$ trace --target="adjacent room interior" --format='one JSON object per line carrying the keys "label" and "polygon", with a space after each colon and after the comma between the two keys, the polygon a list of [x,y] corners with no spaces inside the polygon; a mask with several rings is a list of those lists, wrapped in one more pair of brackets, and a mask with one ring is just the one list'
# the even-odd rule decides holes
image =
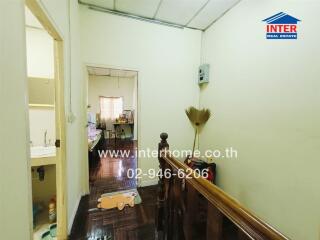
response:
{"label": "adjacent room interior", "polygon": [[[98,193],[96,188],[93,192],[96,181],[101,185],[104,181],[104,188],[113,184],[113,191],[137,187],[137,180],[125,180],[129,168],[135,171],[137,164],[137,157],[135,153],[138,145],[138,78],[138,73],[135,71],[97,67],[87,67],[88,73],[88,92],[87,96],[88,102],[87,106],[88,136],[88,157],[90,192]],[[121,154],[121,150],[128,151],[128,156]],[[130,186],[122,186],[130,181]],[[105,189],[101,189],[100,195],[104,193]]]}

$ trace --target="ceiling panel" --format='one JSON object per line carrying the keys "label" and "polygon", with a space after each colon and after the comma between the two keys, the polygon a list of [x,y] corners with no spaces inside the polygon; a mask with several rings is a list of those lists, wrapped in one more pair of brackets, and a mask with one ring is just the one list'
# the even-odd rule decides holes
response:
{"label": "ceiling panel", "polygon": [[156,11],[160,2],[160,0],[116,0],[116,10],[145,17],[152,18],[153,18]]}
{"label": "ceiling panel", "polygon": [[216,20],[224,13],[238,2],[241,0],[211,0],[203,10],[192,20],[188,26],[191,27],[203,29],[207,28],[210,24]]}
{"label": "ceiling panel", "polygon": [[184,25],[188,23],[193,16],[200,10],[207,1],[208,0],[163,0],[158,12],[157,16],[156,14],[156,19],[162,20],[175,23]]}
{"label": "ceiling panel", "polygon": [[153,18],[156,12],[156,19],[177,24],[184,25],[188,24],[189,27],[201,29],[206,29],[211,23],[217,19],[224,13],[231,8],[238,2],[242,0],[81,0],[81,2],[102,7],[107,9],[114,10],[114,2],[115,4],[116,10],[127,13],[144,17]]}
{"label": "ceiling panel", "polygon": [[113,10],[114,8],[114,0],[81,0],[81,2],[82,2],[94,5],[105,8]]}

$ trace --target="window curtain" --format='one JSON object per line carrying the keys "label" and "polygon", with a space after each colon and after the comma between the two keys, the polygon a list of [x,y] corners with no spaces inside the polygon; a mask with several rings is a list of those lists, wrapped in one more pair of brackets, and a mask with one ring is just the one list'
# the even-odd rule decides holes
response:
{"label": "window curtain", "polygon": [[121,97],[100,97],[100,114],[101,120],[102,120],[106,122],[111,120],[112,121],[113,121],[120,116],[119,115],[123,113],[123,98]]}

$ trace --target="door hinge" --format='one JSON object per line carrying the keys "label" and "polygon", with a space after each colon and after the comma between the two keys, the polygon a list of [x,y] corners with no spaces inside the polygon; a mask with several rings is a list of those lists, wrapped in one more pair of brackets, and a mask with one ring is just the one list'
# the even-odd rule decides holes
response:
{"label": "door hinge", "polygon": [[60,148],[60,139],[57,139],[55,142],[55,146],[56,148]]}

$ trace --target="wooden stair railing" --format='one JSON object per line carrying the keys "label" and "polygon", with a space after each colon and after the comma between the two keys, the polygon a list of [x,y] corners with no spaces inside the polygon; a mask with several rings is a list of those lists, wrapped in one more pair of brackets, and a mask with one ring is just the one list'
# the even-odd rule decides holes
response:
{"label": "wooden stair railing", "polygon": [[[202,239],[213,240],[247,240],[251,239],[258,240],[289,240],[283,235],[268,224],[261,220],[238,202],[212,183],[202,177],[196,176],[194,171],[182,162],[177,160],[171,156],[167,140],[168,136],[165,132],[160,135],[161,141],[158,145],[160,169],[163,175],[159,177],[159,186],[156,216],[157,239],[172,240],[198,240]],[[191,178],[178,176],[179,170],[190,174]],[[165,172],[167,172],[167,176],[163,176]]]}

